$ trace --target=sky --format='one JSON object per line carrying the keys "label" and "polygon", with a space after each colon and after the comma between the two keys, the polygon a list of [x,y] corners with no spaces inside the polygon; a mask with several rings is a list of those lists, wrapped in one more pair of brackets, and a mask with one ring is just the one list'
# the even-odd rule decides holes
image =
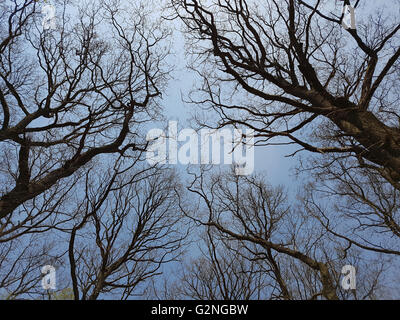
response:
{"label": "sky", "polygon": [[[175,21],[173,24],[174,35],[173,33],[173,46],[174,54],[173,61],[179,63],[172,75],[173,77],[169,83],[167,90],[163,95],[163,100],[164,114],[167,120],[173,120],[177,121],[180,128],[191,128],[191,116],[196,110],[196,105],[185,103],[183,100],[191,89],[195,86],[197,78],[193,71],[187,69],[186,66],[190,63],[185,55],[185,41],[179,24]],[[297,149],[292,146],[271,146],[267,148],[261,147],[255,147],[255,172],[262,172],[267,175],[269,181],[274,184],[287,184],[293,182],[294,177],[290,175],[290,170],[296,162],[293,158],[284,157]]]}
{"label": "sky", "polygon": [[[175,54],[174,60],[179,63],[173,75],[174,79],[171,80],[164,96],[165,98],[163,105],[165,109],[164,116],[170,120],[177,120],[180,127],[186,128],[190,127],[190,120],[191,113],[195,111],[196,106],[185,104],[180,97],[186,95],[196,82],[196,75],[182,64],[184,60],[187,65],[189,63],[185,56],[184,40],[179,23],[175,20],[171,26],[174,30],[173,40],[174,42],[173,46]],[[275,185],[282,184],[287,186],[291,185],[296,187],[300,186],[292,173],[292,169],[297,165],[299,160],[298,156],[309,156],[303,151],[296,156],[292,157],[285,157],[300,148],[292,145],[293,146],[270,146],[266,147],[262,146],[255,148],[255,172],[261,172],[265,173],[269,182]],[[357,9],[356,7],[356,24],[368,20],[370,16],[380,10],[390,10],[392,6],[400,0],[384,0],[368,1],[362,0]],[[342,7],[341,6],[342,2],[336,0],[332,0],[332,11],[330,12],[340,16]],[[307,2],[311,4],[317,1],[311,0]],[[350,2],[354,4],[355,0]]]}
{"label": "sky", "polygon": [[[193,72],[187,69],[186,66],[189,62],[185,56],[184,39],[179,23],[175,22],[171,22],[171,26],[174,30],[173,39],[173,46],[174,54],[171,58],[171,63],[176,63],[177,65],[170,81],[167,89],[163,96],[163,101],[164,115],[167,120],[178,120],[180,128],[191,128],[190,119],[191,115],[195,110],[195,106],[187,104],[182,101],[182,95],[185,96],[193,87],[198,80]],[[292,173],[292,169],[298,164],[298,156],[290,157],[286,156],[299,148],[295,146],[270,146],[268,147],[257,147],[255,150],[255,173],[262,172],[266,174],[268,181],[274,185],[280,184],[294,188],[297,188],[301,182],[297,181]],[[388,9],[390,5],[400,0],[377,0],[365,2],[367,6],[360,12],[356,11],[357,20],[367,19],[368,15],[373,13],[379,8],[384,6]],[[180,171],[184,172],[184,167],[180,165]]]}

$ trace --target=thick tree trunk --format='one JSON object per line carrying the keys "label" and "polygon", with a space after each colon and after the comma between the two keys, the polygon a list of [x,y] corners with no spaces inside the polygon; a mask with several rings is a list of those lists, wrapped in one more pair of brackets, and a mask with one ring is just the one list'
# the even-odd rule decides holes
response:
{"label": "thick tree trunk", "polygon": [[382,168],[386,172],[388,177],[394,182],[400,182],[400,129],[389,127],[382,122],[371,112],[362,110],[344,110],[340,112],[335,112],[328,117],[345,133],[355,138],[364,148],[360,156]]}

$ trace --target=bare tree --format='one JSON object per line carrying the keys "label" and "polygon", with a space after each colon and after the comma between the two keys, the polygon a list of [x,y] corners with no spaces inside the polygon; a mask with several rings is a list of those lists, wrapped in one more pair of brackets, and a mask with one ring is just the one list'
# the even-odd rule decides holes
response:
{"label": "bare tree", "polygon": [[[190,93],[188,101],[203,106],[204,115],[198,112],[195,119],[201,127],[221,128],[227,126],[243,126],[256,130],[255,145],[293,145],[297,148],[289,156],[293,157],[303,150],[308,151],[298,168],[300,173],[312,173],[311,182],[303,200],[305,215],[314,217],[331,241],[336,241],[347,254],[352,250],[368,250],[371,254],[384,255],[389,259],[398,255],[400,171],[400,137],[398,104],[400,82],[400,25],[398,19],[400,9],[398,1],[387,1],[384,6],[363,1],[337,1],[269,0],[260,5],[253,0],[171,0],[172,17],[182,20],[193,59],[191,67],[202,79],[201,85]],[[350,2],[356,8],[356,29],[343,28],[342,4]],[[318,282],[309,275],[308,288],[318,288]],[[300,298],[310,297],[308,291],[296,290]],[[331,249],[322,260],[330,265]],[[379,263],[375,265],[377,274],[383,273]],[[368,296],[368,290],[358,296]],[[320,255],[315,262],[322,262]],[[250,229],[254,222],[248,221]],[[394,270],[398,262],[394,259]],[[311,177],[302,175],[303,180]],[[210,111],[217,116],[211,117]]]}
{"label": "bare tree", "polygon": [[135,163],[130,168],[110,170],[101,174],[88,172],[86,176],[85,197],[83,202],[79,203],[75,215],[75,224],[71,230],[66,230],[69,238],[68,254],[70,267],[70,275],[75,299],[96,299],[101,295],[122,299],[126,299],[133,295],[143,295],[140,289],[141,285],[151,278],[162,274],[162,265],[175,259],[179,256],[183,240],[186,236],[184,224],[180,216],[174,191],[178,185],[177,178],[173,172],[151,167],[135,171],[131,170]]}
{"label": "bare tree", "polygon": [[189,256],[179,270],[177,282],[171,287],[175,287],[175,298],[206,300],[239,300],[262,299],[266,291],[267,281],[267,274],[257,261],[248,260],[240,242],[225,244],[212,234],[213,230],[208,228],[207,234],[203,240],[205,244],[204,249],[200,247],[201,252],[198,257]]}
{"label": "bare tree", "polygon": [[[227,246],[231,252],[239,252],[250,261],[258,261],[261,269],[268,278],[263,284],[265,299],[315,299],[319,298],[330,299],[349,298],[349,294],[341,291],[341,268],[350,262],[359,268],[360,276],[366,280],[360,283],[356,293],[352,292],[351,298],[360,299],[370,299],[377,296],[386,262],[375,258],[373,268],[366,268],[371,262],[367,255],[348,248],[346,244],[328,232],[298,204],[289,202],[283,188],[274,188],[265,183],[262,178],[250,176],[236,176],[233,172],[211,175],[203,171],[194,175],[194,179],[188,190],[202,201],[202,205],[196,208],[182,200],[181,207],[186,214],[199,224],[211,229],[218,239],[223,239],[224,243],[240,242],[245,251],[239,251],[233,246]],[[194,267],[194,278],[200,281],[199,270],[208,273],[203,269]],[[215,262],[223,263],[223,258],[215,258]]]}
{"label": "bare tree", "polygon": [[[13,0],[1,5],[5,8],[0,17],[0,101],[1,107],[0,146],[2,154],[12,148],[18,150],[18,155],[12,164],[12,172],[2,172],[1,179],[6,181],[0,192],[0,219],[4,219],[27,201],[33,199],[54,186],[61,180],[74,174],[98,155],[115,153],[128,154],[133,150],[142,150],[147,146],[140,134],[143,124],[158,115],[159,107],[156,101],[165,86],[169,69],[164,62],[169,53],[168,44],[165,40],[169,32],[159,21],[155,21],[144,5],[136,6],[131,5],[128,11],[117,1],[88,2],[74,7],[66,1],[57,2],[57,30],[42,30],[39,4],[33,0]],[[78,9],[77,18],[70,12]]]}
{"label": "bare tree", "polygon": [[[312,174],[310,183],[296,200],[290,198],[283,187],[272,187],[259,176],[236,176],[233,172],[212,174],[203,168],[196,172],[185,194],[175,173],[165,168],[144,166],[141,161],[148,145],[143,133],[148,123],[161,117],[160,99],[169,78],[170,31],[152,12],[150,5],[135,5],[117,0],[88,1],[80,4],[63,0],[57,0],[56,29],[43,29],[39,2],[34,0],[7,0],[0,4],[0,254],[0,294],[7,298],[74,299],[127,298],[153,294],[157,297],[204,299],[375,299],[383,296],[386,271],[398,255],[400,176],[400,115],[398,111],[400,68],[400,25],[396,17],[398,4],[391,0],[396,9],[378,11],[364,20],[358,15],[357,29],[342,29],[341,7],[331,1],[267,0],[260,6],[253,0],[171,0],[172,19],[179,18],[184,24],[189,53],[193,58],[191,67],[202,79],[200,87],[189,95],[189,101],[203,107],[204,114],[196,114],[197,125],[210,128],[245,127],[255,130],[255,145],[289,144],[301,149],[315,156],[297,166]],[[190,241],[203,241],[199,256],[184,260],[174,280],[161,283],[158,276],[176,266],[189,230],[186,216],[207,236],[202,240],[191,233]],[[62,285],[54,291],[43,291],[40,286],[40,267],[46,264],[57,265]],[[346,263],[357,267],[357,290],[341,290],[341,269]],[[368,12],[365,2],[355,1],[358,12]]]}
{"label": "bare tree", "polygon": [[303,201],[304,206],[308,213],[317,218],[323,227],[334,236],[340,238],[348,244],[348,248],[353,246],[369,251],[398,257],[400,253],[398,246],[400,234],[400,225],[399,192],[381,177],[368,170],[364,170],[362,175],[355,173],[353,169],[344,168],[338,160],[337,163],[324,168],[326,176],[311,183],[305,189]]}
{"label": "bare tree", "polygon": [[[213,110],[218,114],[217,121],[199,119],[202,125],[219,128],[229,125],[242,125],[256,130],[257,144],[294,144],[314,153],[351,158],[354,166],[375,170],[396,189],[400,190],[400,144],[399,115],[397,105],[399,98],[400,42],[399,5],[398,1],[389,1],[387,9],[357,15],[357,28],[344,30],[341,25],[343,16],[340,2],[326,1],[278,0],[264,1],[262,6],[251,0],[171,0],[174,13],[184,23],[190,50],[195,56],[192,66],[204,80],[191,101],[204,106],[205,110]],[[361,12],[365,2],[357,1],[357,9]]]}
{"label": "bare tree", "polygon": [[[46,299],[52,293],[43,289],[41,282],[43,275],[41,272],[43,265],[53,265],[56,269],[63,265],[63,253],[58,250],[57,241],[49,235],[48,239],[36,234],[19,237],[0,244],[0,293],[1,299],[11,300],[23,298],[39,298]],[[62,277],[58,278],[57,288],[54,292],[64,289],[64,283]]]}
{"label": "bare tree", "polygon": [[[1,286],[8,298],[21,297],[51,298],[68,295],[61,286],[54,292],[42,292],[40,267],[46,264],[70,264],[70,271],[58,270],[58,277],[66,278],[75,299],[96,299],[100,294],[117,291],[124,299],[135,293],[141,282],[160,273],[161,266],[178,255],[181,240],[186,232],[175,233],[178,226],[171,187],[176,185],[174,175],[157,168],[134,169],[148,145],[143,133],[147,122],[161,118],[159,99],[166,85],[171,68],[167,63],[170,30],[153,14],[150,6],[142,4],[125,4],[120,1],[89,1],[82,3],[67,1],[56,1],[56,29],[43,30],[42,25],[41,3],[33,0],[1,2],[0,25],[0,166],[0,243],[2,271],[0,275]],[[119,170],[122,163],[130,163],[129,169]],[[37,241],[35,247],[30,244],[34,236]]]}

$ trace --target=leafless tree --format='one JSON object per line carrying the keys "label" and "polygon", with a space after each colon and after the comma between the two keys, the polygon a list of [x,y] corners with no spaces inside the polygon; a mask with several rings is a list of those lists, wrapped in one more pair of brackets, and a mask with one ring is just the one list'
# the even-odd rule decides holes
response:
{"label": "leafless tree", "polygon": [[225,244],[212,234],[213,230],[209,228],[204,238],[204,248],[200,247],[199,249],[201,253],[195,258],[193,252],[182,265],[179,270],[178,279],[172,287],[173,289],[175,285],[175,298],[205,300],[239,300],[262,299],[267,286],[267,274],[257,261],[247,259],[240,242]]}
{"label": "leafless tree", "polygon": [[[201,85],[190,93],[188,102],[203,106],[204,114],[198,113],[195,119],[201,127],[221,128],[227,126],[247,127],[255,130],[255,145],[292,145],[297,148],[289,156],[299,156],[298,151],[307,150],[298,168],[301,175],[310,173],[312,178],[303,199],[304,214],[316,218],[321,228],[340,244],[341,250],[367,250],[372,254],[384,255],[388,258],[398,255],[400,171],[400,115],[398,111],[400,68],[400,25],[398,19],[400,9],[398,1],[387,1],[384,5],[359,1],[349,1],[356,9],[356,29],[343,29],[342,1],[269,0],[261,5],[251,0],[171,0],[172,17],[182,20],[193,59],[190,66],[202,79]],[[310,297],[306,290],[300,298]],[[310,282],[309,287],[319,286]],[[211,111],[218,116],[210,117]],[[321,262],[320,256],[315,262]]]}
{"label": "leafless tree", "polygon": [[[37,235],[30,235],[5,242],[0,245],[0,299],[13,300],[22,297],[37,297],[41,295],[47,296],[46,290],[42,289],[41,282],[42,276],[41,269],[44,265],[49,264],[58,267],[61,263],[62,259],[56,247],[56,241],[46,241]],[[59,288],[63,287],[60,280]]]}
{"label": "leafless tree", "polygon": [[62,180],[74,174],[100,154],[128,154],[133,151],[145,149],[146,144],[140,134],[144,123],[159,115],[158,99],[166,83],[169,68],[164,62],[169,53],[168,44],[165,40],[170,31],[153,18],[145,5],[130,6],[128,11],[119,1],[107,1],[79,3],[65,1],[57,2],[57,30],[43,30],[39,2],[32,0],[4,2],[0,18],[0,102],[2,111],[0,123],[0,149],[2,154],[18,152],[12,156],[17,160],[11,163],[12,170],[0,172],[2,183],[0,194],[0,219],[6,218],[23,204],[39,196]]}
{"label": "leafless tree", "polygon": [[[328,232],[307,212],[298,204],[289,202],[285,191],[281,188],[274,188],[265,183],[262,178],[251,176],[236,176],[233,172],[212,174],[202,171],[195,174],[192,183],[188,189],[192,194],[190,203],[194,202],[192,198],[196,194],[202,203],[196,208],[182,200],[181,207],[185,213],[200,225],[211,228],[218,239],[223,239],[224,243],[240,242],[245,251],[235,249],[235,246],[227,246],[232,253],[237,252],[250,261],[258,261],[261,269],[268,278],[262,285],[264,298],[271,299],[315,299],[319,298],[330,299],[349,298],[349,293],[341,292],[341,270],[344,265],[351,263],[357,267],[359,274],[365,281],[360,282],[356,292],[352,292],[350,298],[361,299],[373,299],[381,287],[380,282],[386,263],[376,258],[371,266],[371,259],[366,255],[348,248],[346,244]],[[203,268],[194,266],[194,279],[200,282],[199,270],[208,274]],[[219,259],[215,258],[214,262],[224,262],[223,258]]]}
{"label": "leafless tree", "polygon": [[[56,29],[43,30],[41,7],[46,4],[32,0],[8,0],[0,4],[0,152],[0,231],[1,287],[7,297],[32,297],[53,298],[58,292],[43,293],[40,283],[42,266],[62,258],[64,267],[70,260],[72,268],[66,273],[59,269],[58,277],[69,275],[75,299],[96,299],[101,293],[120,290],[120,297],[128,298],[141,282],[159,273],[160,266],[177,255],[181,239],[185,233],[173,234],[177,225],[173,210],[174,201],[170,194],[174,179],[173,175],[156,168],[137,170],[132,168],[142,157],[147,145],[143,132],[147,122],[161,118],[159,99],[166,85],[171,68],[168,64],[170,31],[152,12],[152,8],[144,4],[127,4],[120,1],[56,1]],[[129,174],[115,169],[125,162],[131,162]],[[98,184],[88,184],[96,175]],[[92,235],[86,246],[85,233]],[[38,239],[34,247],[29,242]]]}
{"label": "leafless tree", "polygon": [[[386,271],[399,256],[398,243],[400,232],[400,115],[398,111],[400,68],[400,6],[392,0],[393,8],[368,14],[366,2],[357,1],[357,29],[345,29],[341,25],[343,17],[338,3],[326,0],[267,0],[261,6],[254,0],[170,0],[171,19],[179,18],[184,24],[188,52],[193,58],[190,66],[202,79],[200,86],[189,95],[189,101],[204,108],[195,117],[199,126],[218,129],[229,126],[254,129],[256,145],[288,144],[301,148],[288,155],[294,157],[303,149],[311,156],[298,165],[300,174],[309,173],[310,182],[295,200],[281,187],[272,187],[260,176],[236,176],[233,172],[213,174],[202,167],[183,193],[180,179],[169,169],[144,165],[142,160],[148,144],[143,134],[148,123],[161,117],[160,99],[172,69],[168,64],[170,30],[152,12],[151,5],[125,3],[121,0],[78,1],[55,0],[57,28],[43,30],[40,0],[5,0],[0,5],[0,296],[11,299],[23,297],[46,299],[59,298],[88,299],[109,298],[128,299],[135,295],[174,298],[211,299],[377,299],[385,294]],[[57,264],[61,285],[54,293],[40,289],[40,267],[46,264]],[[202,244],[197,255],[178,262],[188,231],[187,217],[206,238],[198,238],[191,232],[189,239]],[[341,290],[341,269],[346,263],[357,267],[357,290]],[[180,273],[172,272],[170,263],[181,263]],[[163,285],[159,277],[166,269],[169,275]]]}
{"label": "leafless tree", "polygon": [[[184,24],[190,50],[194,57],[192,66],[204,80],[190,101],[203,105],[206,110],[213,110],[218,114],[217,121],[199,119],[202,125],[219,128],[229,125],[242,125],[256,130],[257,144],[297,144],[303,150],[340,157],[349,157],[355,166],[375,170],[395,188],[400,190],[400,144],[399,115],[397,105],[399,98],[400,45],[399,2],[390,0],[385,10],[378,8],[367,16],[357,15],[357,28],[345,30],[342,26],[342,2],[325,1],[279,0],[264,1],[262,5],[250,0],[171,0],[174,13]],[[358,9],[361,13],[364,2],[357,1]]]}
{"label": "leafless tree", "polygon": [[88,172],[84,191],[85,197],[77,207],[74,220],[75,224],[71,230],[66,230],[69,238],[68,254],[72,284],[75,299],[96,299],[102,295],[125,300],[133,295],[142,295],[141,285],[151,278],[161,274],[163,264],[174,260],[179,256],[183,241],[186,236],[184,223],[179,213],[175,191],[179,184],[174,172],[151,167],[135,171],[126,169],[112,170],[101,174]]}
{"label": "leafless tree", "polygon": [[[339,160],[337,163],[323,168],[325,175],[323,179],[317,179],[305,188],[303,200],[304,207],[310,215],[316,217],[322,226],[335,237],[339,237],[348,244],[348,248],[353,246],[361,249],[396,257],[400,255],[398,245],[400,234],[400,221],[399,192],[381,177],[368,170],[364,170],[363,175],[357,174],[353,168],[344,168]],[[327,175],[331,180],[326,179]]]}

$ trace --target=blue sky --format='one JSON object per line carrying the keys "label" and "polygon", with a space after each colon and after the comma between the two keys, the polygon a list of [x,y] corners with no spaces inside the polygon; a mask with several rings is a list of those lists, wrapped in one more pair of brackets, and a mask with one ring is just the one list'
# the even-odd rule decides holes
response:
{"label": "blue sky", "polygon": [[[196,111],[195,106],[186,104],[181,99],[182,94],[185,96],[191,90],[198,80],[192,71],[188,70],[186,67],[187,60],[185,56],[184,40],[178,22],[173,22],[174,33],[173,38],[173,47],[174,54],[171,58],[171,63],[176,64],[175,72],[173,73],[167,89],[163,96],[164,117],[168,120],[178,120],[180,128],[191,128],[190,117],[192,113]],[[294,191],[300,185],[301,181],[297,181],[295,177],[291,174],[291,170],[298,164],[298,156],[290,157],[284,157],[299,148],[295,146],[270,146],[268,147],[257,147],[255,151],[255,168],[256,172],[265,172],[268,180],[274,185],[281,184]],[[373,14],[380,7],[384,6],[389,10],[391,4],[398,3],[399,0],[370,0],[367,4],[365,9],[356,12],[357,22],[368,18],[368,14]],[[155,7],[155,14],[158,14],[157,9],[160,5],[159,2]],[[158,123],[153,125],[158,128]],[[309,156],[308,154],[302,153],[302,155]]]}
{"label": "blue sky", "polygon": [[[185,54],[184,41],[180,26],[178,22],[174,21],[172,26],[174,30],[173,41],[173,50],[175,54],[173,61],[178,65],[173,75],[174,79],[171,80],[164,96],[164,100],[163,105],[165,109],[164,116],[170,120],[178,120],[179,127],[190,128],[190,117],[191,113],[195,112],[196,106],[182,103],[181,94],[185,96],[194,85],[196,81],[196,77],[193,72],[186,68],[183,62],[188,63]],[[293,185],[295,178],[290,172],[297,164],[299,160],[298,156],[310,156],[304,151],[293,157],[284,157],[287,155],[300,148],[293,145],[291,146],[279,146],[257,147],[255,151],[255,172],[265,172],[269,181],[273,184],[282,184],[288,186]],[[368,21],[369,17],[379,10],[390,11],[399,0],[378,0],[374,1],[362,1],[356,11],[356,21],[358,24]],[[332,0],[332,13],[340,16],[342,8],[342,2],[336,0]],[[345,32],[344,37],[349,37],[349,41],[353,41]],[[307,2],[311,4],[317,1],[311,0]],[[355,0],[350,2],[354,4]]]}

